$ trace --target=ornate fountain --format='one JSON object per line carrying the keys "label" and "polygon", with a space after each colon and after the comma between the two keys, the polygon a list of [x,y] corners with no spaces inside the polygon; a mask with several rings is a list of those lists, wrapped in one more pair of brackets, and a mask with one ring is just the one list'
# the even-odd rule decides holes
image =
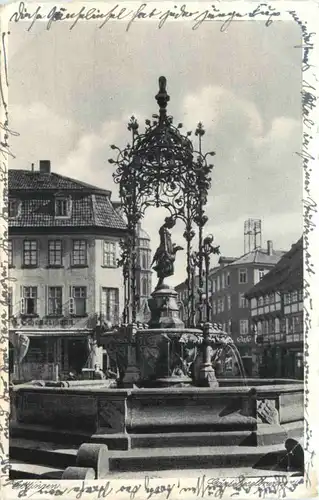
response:
{"label": "ornate fountain", "polygon": [[[14,389],[13,401],[15,421],[11,423],[11,436],[33,440],[25,450],[23,443],[12,447],[12,458],[24,456],[31,460],[30,450],[39,439],[40,445],[31,451],[36,464],[42,463],[51,444],[47,445],[46,452],[40,449],[45,439],[64,444],[66,437],[74,444],[82,443],[74,465],[74,455],[63,454],[64,466],[70,460],[63,479],[102,478],[111,471],[193,468],[213,468],[247,466],[263,468],[260,462],[266,455],[275,471],[286,462],[288,448],[284,448],[285,439],[299,437],[303,435],[303,384],[292,380],[247,379],[244,385],[242,380],[216,377],[218,362],[228,350],[239,356],[231,338],[212,321],[209,297],[209,276],[210,254],[219,253],[219,247],[213,246],[213,236],[203,236],[204,227],[208,219],[204,211],[211,180],[212,165],[207,164],[207,157],[215,153],[202,154],[203,125],[199,123],[195,132],[199,144],[196,151],[189,137],[191,133],[181,134],[181,123],[176,128],[166,110],[169,99],[165,77],[160,77],[157,98],[160,113],[145,121],[145,131],[140,134],[138,122],[133,116],[128,125],[133,141],[122,150],[113,145],[112,149],[118,152],[117,159],[109,161],[117,166],[114,178],[118,184],[123,209],[127,220],[128,236],[122,243],[122,253],[119,263],[123,270],[125,302],[122,324],[117,328],[106,332],[98,332],[97,339],[107,350],[110,362],[109,371],[117,374],[117,386],[101,381],[97,385],[81,382],[69,382],[43,387],[19,386]],[[151,315],[148,324],[138,324],[136,276],[137,260],[137,227],[148,207],[165,207],[169,213],[159,230],[159,244],[154,256],[152,265],[158,276],[158,282],[149,300]],[[178,220],[185,224],[187,288],[186,321],[180,319],[176,291],[164,281],[174,274],[174,262],[181,248],[173,243],[171,231]],[[62,456],[53,449],[49,451],[56,466]],[[198,243],[195,249],[194,239],[197,234]],[[109,454],[105,444],[113,451]]]}
{"label": "ornate fountain", "polygon": [[[113,145],[112,149],[118,151],[117,160],[108,160],[118,167],[113,177],[119,185],[121,201],[128,226],[128,237],[122,244],[122,255],[119,263],[123,268],[125,299],[124,321],[118,331],[104,335],[103,342],[109,355],[113,369],[121,372],[120,385],[156,386],[197,385],[218,386],[212,361],[222,346],[231,343],[231,338],[210,323],[209,280],[209,256],[213,253],[219,253],[219,247],[212,246],[213,236],[203,237],[203,229],[208,219],[204,211],[211,182],[212,165],[207,163],[207,157],[215,153],[202,154],[202,138],[205,132],[202,123],[198,124],[194,135],[198,138],[198,147],[196,151],[190,139],[191,131],[184,135],[180,132],[182,125],[174,126],[172,117],[167,115],[167,105],[170,99],[167,93],[165,77],[159,77],[159,93],[155,97],[159,106],[159,115],[153,115],[153,122],[147,119],[145,133],[139,133],[139,125],[133,116],[127,127],[132,133],[132,143],[122,150]],[[137,308],[136,281],[136,234],[137,226],[148,207],[165,207],[170,213],[159,230],[160,243],[154,255],[152,266],[158,277],[158,283],[149,300],[151,315],[149,323],[141,328],[136,325]],[[178,219],[185,223],[187,290],[187,319],[186,324],[180,319],[176,291],[165,283],[165,279],[174,275],[174,264],[178,251],[184,249],[172,242],[171,232]],[[198,247],[195,251],[191,245],[197,233]],[[195,286],[196,273],[199,277],[199,287]],[[204,266],[206,286],[204,290]]]}

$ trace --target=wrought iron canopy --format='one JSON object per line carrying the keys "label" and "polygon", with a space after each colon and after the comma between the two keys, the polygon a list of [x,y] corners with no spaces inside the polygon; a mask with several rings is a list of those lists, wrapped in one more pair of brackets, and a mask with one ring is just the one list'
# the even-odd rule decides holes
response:
{"label": "wrought iron canopy", "polygon": [[[128,229],[128,237],[122,248],[122,257],[119,262],[123,266],[127,303],[125,318],[134,321],[136,316],[136,285],[135,281],[136,261],[136,226],[143,217],[147,207],[165,207],[174,219],[181,219],[185,224],[184,238],[187,242],[187,277],[189,304],[195,291],[191,289],[191,281],[193,273],[191,258],[191,243],[195,235],[194,226],[198,228],[199,251],[197,264],[201,288],[204,255],[202,249],[203,237],[202,230],[208,219],[204,211],[211,182],[211,172],[214,165],[207,163],[207,156],[216,154],[212,152],[202,154],[202,138],[205,133],[202,123],[198,123],[195,133],[198,143],[196,150],[190,137],[193,132],[181,133],[182,123],[174,125],[172,117],[167,114],[167,106],[170,99],[166,89],[166,78],[162,76],[159,79],[159,90],[155,98],[159,107],[159,113],[146,120],[144,132],[139,132],[139,124],[133,115],[129,121],[127,126],[132,135],[131,143],[122,149],[114,145],[110,148],[117,152],[117,158],[108,160],[117,167],[113,177],[119,188],[119,192],[124,213],[127,219]],[[188,316],[194,317],[194,310]]]}
{"label": "wrought iron canopy", "polygon": [[[159,107],[159,114],[153,115],[153,120],[145,120],[145,132],[139,133],[139,124],[133,115],[128,124],[128,128],[132,133],[132,143],[121,150],[113,144],[112,149],[118,152],[117,158],[108,161],[115,164],[117,168],[113,178],[119,185],[123,207],[132,208],[132,190],[135,189],[135,196],[134,203],[139,218],[143,217],[147,206],[162,206],[168,209],[172,215],[185,221],[188,215],[187,207],[195,218],[196,216],[199,197],[205,204],[211,180],[210,175],[212,168],[207,162],[207,156],[215,153],[208,153],[204,155],[199,151],[194,150],[193,144],[190,139],[191,131],[184,135],[180,131],[182,124],[174,125],[172,117],[167,115],[166,109],[169,98],[166,89],[166,77],[160,77],[159,82],[160,89],[156,97]],[[198,124],[198,131],[203,131],[202,125]]]}

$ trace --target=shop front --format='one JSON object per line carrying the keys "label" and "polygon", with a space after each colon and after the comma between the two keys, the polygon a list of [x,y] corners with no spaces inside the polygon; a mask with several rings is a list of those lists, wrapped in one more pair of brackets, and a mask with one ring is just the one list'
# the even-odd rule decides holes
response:
{"label": "shop front", "polygon": [[29,340],[28,344],[28,348],[23,358],[19,360],[19,355],[13,345],[9,350],[9,355],[10,377],[13,382],[24,382],[32,380],[58,380],[65,379],[71,371],[75,374],[81,373],[82,368],[85,367],[89,357],[88,338],[88,332],[44,331],[28,331],[20,333]]}

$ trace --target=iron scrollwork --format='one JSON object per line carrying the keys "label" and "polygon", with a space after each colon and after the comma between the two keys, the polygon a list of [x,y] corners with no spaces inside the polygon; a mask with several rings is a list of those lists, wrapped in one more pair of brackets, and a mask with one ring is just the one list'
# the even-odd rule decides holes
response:
{"label": "iron scrollwork", "polygon": [[[194,225],[198,227],[199,241],[199,254],[198,265],[199,279],[202,280],[203,262],[204,256],[201,251],[203,225],[208,221],[204,211],[211,182],[210,176],[213,166],[207,162],[207,157],[215,154],[210,152],[203,155],[202,150],[202,138],[205,132],[202,123],[198,124],[195,133],[199,140],[199,147],[196,151],[190,138],[192,132],[181,133],[182,124],[174,125],[172,116],[167,115],[167,105],[170,99],[166,89],[166,77],[159,77],[159,91],[155,97],[159,107],[159,113],[152,116],[152,120],[146,119],[144,132],[140,132],[139,124],[133,115],[130,120],[127,127],[131,134],[131,141],[123,150],[112,144],[111,149],[118,154],[116,159],[110,159],[109,163],[116,165],[116,170],[113,175],[114,180],[119,186],[119,192],[124,214],[127,221],[128,237],[126,241],[125,257],[121,264],[128,266],[123,274],[124,280],[129,286],[128,296],[127,321],[136,322],[136,279],[135,274],[137,262],[136,251],[137,241],[136,228],[148,207],[163,207],[167,209],[172,217],[183,221],[185,225],[184,237],[187,243],[187,279],[189,300],[191,295],[191,263],[192,241],[196,233]],[[189,319],[194,315],[189,314]]]}

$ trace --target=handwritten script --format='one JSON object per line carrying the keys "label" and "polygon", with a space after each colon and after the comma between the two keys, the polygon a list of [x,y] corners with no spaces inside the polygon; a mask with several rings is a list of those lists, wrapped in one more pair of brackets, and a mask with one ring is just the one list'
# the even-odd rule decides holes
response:
{"label": "handwritten script", "polygon": [[54,483],[50,484],[39,481],[16,481],[10,484],[17,498],[28,498],[49,495],[53,497],[69,496],[76,499],[85,498],[92,493],[97,498],[103,498],[119,496],[129,500],[134,500],[137,495],[147,499],[168,499],[173,496],[201,498],[209,497],[222,498],[227,493],[234,497],[238,496],[241,492],[250,493],[256,498],[266,498],[269,494],[274,494],[284,498],[291,492],[295,491],[298,486],[303,483],[303,478],[299,477],[287,479],[284,475],[270,478],[262,477],[249,480],[243,476],[232,479],[209,477],[203,475],[193,479],[187,478],[174,479],[167,482],[163,480],[146,476],[142,482],[135,481],[133,485],[127,481],[122,483],[118,480],[108,480],[104,482],[100,481],[98,485],[88,485],[82,481],[79,485],[65,488],[60,484]]}
{"label": "handwritten script", "polygon": [[197,29],[204,23],[211,21],[221,21],[221,31],[225,31],[233,21],[242,18],[257,19],[261,16],[266,16],[265,26],[269,27],[273,22],[274,18],[280,16],[280,12],[265,2],[255,6],[257,7],[250,12],[246,13],[240,13],[234,10],[226,13],[221,10],[218,5],[211,5],[210,9],[192,11],[188,9],[186,4],[174,6],[174,8],[165,10],[160,10],[147,3],[143,3],[136,9],[131,9],[117,4],[109,10],[104,12],[99,9],[86,6],[75,12],[71,11],[71,8],[61,7],[54,6],[48,13],[45,13],[45,7],[39,6],[33,10],[29,10],[24,2],[20,2],[18,10],[11,16],[10,21],[16,23],[20,21],[31,21],[28,28],[29,32],[37,21],[46,21],[46,29],[49,30],[54,23],[62,21],[71,21],[70,26],[70,30],[74,29],[77,24],[81,21],[101,21],[98,28],[102,28],[110,21],[126,21],[126,30],[128,31],[134,22],[141,20],[151,20],[156,21],[159,29],[163,27],[168,20],[176,20],[183,19],[191,22],[193,31]]}

